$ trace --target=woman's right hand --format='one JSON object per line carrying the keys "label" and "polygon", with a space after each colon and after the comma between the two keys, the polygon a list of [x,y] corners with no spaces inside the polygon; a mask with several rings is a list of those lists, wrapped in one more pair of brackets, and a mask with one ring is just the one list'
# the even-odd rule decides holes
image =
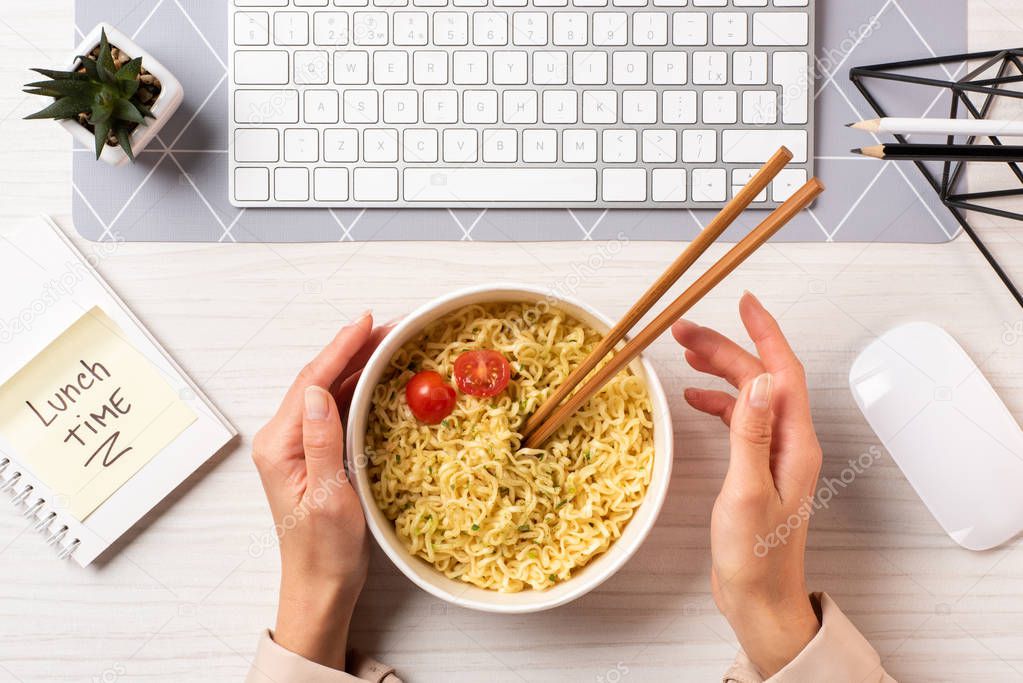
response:
{"label": "woman's right hand", "polygon": [[673,327],[673,335],[686,350],[686,359],[695,370],[723,378],[739,391],[737,397],[721,391],[686,389],[685,398],[695,409],[719,417],[730,429],[731,454],[727,474],[711,515],[712,589],[717,606],[730,623],[748,657],[766,679],[776,673],[797,656],[817,633],[821,625],[807,592],[804,564],[808,525],[823,455],[813,426],[804,370],[775,320],[753,295],[747,293],[740,302],[740,315],[759,357],[715,331],[682,320]]}

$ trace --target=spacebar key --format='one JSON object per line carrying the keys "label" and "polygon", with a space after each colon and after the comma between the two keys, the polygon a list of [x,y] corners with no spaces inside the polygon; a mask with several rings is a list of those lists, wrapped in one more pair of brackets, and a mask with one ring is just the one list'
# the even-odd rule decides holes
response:
{"label": "spacebar key", "polygon": [[437,202],[460,203],[483,202],[588,202],[597,200],[597,178],[595,169],[519,168],[452,168],[404,169],[403,197],[406,202]]}

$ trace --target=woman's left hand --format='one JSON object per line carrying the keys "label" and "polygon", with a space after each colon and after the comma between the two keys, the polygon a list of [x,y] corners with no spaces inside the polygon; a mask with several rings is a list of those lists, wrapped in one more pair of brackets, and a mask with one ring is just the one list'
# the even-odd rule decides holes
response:
{"label": "woman's left hand", "polygon": [[258,432],[254,440],[252,456],[261,478],[279,537],[282,567],[279,608],[274,638],[279,645],[310,660],[335,669],[344,670],[347,638],[352,612],[365,581],[368,567],[368,542],[361,505],[344,469],[342,415],[346,414],[361,369],[390,327],[374,329],[369,311],[356,322],[344,328],[298,375],[274,417]]}

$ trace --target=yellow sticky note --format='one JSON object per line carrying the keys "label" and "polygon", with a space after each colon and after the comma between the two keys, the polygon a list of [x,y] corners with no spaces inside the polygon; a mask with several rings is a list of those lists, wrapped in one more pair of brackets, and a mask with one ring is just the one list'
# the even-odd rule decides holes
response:
{"label": "yellow sticky note", "polygon": [[17,459],[57,495],[75,518],[81,522],[197,419],[195,414],[180,398],[162,373],[127,340],[121,328],[97,306],[81,317],[0,388],[0,431],[14,446]]}

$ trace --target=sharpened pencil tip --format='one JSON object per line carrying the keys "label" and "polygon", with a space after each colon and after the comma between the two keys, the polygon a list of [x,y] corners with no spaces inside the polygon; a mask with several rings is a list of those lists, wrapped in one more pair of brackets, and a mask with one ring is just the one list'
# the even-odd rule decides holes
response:
{"label": "sharpened pencil tip", "polygon": [[849,151],[854,154],[858,154],[862,155],[863,153],[863,149],[861,148],[855,148]]}
{"label": "sharpened pencil tip", "polygon": [[857,124],[853,123],[847,123],[846,125],[845,123],[845,127],[850,128],[854,127]]}

